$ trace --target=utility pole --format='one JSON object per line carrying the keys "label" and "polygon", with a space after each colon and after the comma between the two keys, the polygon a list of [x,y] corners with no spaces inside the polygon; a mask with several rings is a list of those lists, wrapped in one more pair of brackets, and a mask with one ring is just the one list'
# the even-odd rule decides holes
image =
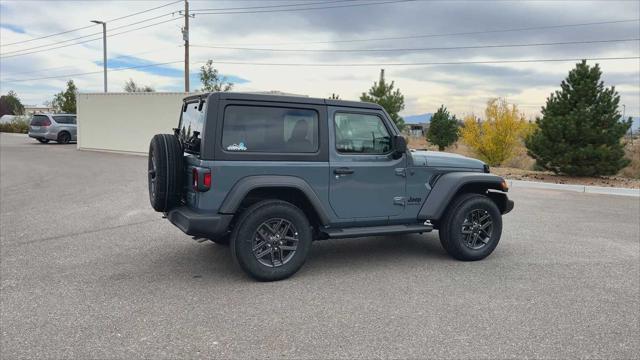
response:
{"label": "utility pole", "polygon": [[184,63],[184,70],[185,92],[190,92],[189,75],[189,7],[188,0],[185,0],[184,3],[185,7],[184,14],[184,27],[182,31],[183,35],[185,56]]}
{"label": "utility pole", "polygon": [[106,22],[96,20],[92,20],[91,22],[97,24],[101,24],[103,29],[103,62],[104,82],[104,92],[107,93],[107,53],[106,32]]}
{"label": "utility pole", "polygon": [[[630,127],[629,132],[629,134],[631,143],[633,146],[633,121]],[[623,111],[622,120],[625,121],[627,120],[625,116],[626,116],[626,104],[623,104]]]}

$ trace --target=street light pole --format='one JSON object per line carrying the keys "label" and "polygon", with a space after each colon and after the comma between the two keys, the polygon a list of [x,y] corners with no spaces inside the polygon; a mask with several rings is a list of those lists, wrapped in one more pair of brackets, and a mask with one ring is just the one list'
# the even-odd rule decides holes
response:
{"label": "street light pole", "polygon": [[107,53],[106,32],[106,22],[95,20],[90,21],[97,24],[102,24],[103,30],[103,56],[104,88],[104,92],[107,93]]}
{"label": "street light pole", "polygon": [[184,3],[185,8],[184,13],[184,26],[183,30],[184,50],[185,50],[184,55],[184,73],[185,91],[187,94],[190,90],[189,65],[189,5],[188,0],[185,0]]}

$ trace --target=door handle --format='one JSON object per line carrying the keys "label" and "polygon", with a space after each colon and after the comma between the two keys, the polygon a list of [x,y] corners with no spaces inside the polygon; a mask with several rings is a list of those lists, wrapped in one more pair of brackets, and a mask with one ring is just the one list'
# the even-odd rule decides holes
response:
{"label": "door handle", "polygon": [[355,171],[351,168],[341,167],[342,168],[338,168],[334,169],[334,174],[338,175],[342,175],[353,174],[354,172]]}

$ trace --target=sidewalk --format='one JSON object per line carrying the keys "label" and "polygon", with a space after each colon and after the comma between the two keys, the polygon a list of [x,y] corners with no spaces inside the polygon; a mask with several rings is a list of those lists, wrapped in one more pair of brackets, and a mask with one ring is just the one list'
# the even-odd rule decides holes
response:
{"label": "sidewalk", "polygon": [[507,179],[510,188],[531,188],[548,189],[569,191],[578,192],[600,194],[625,196],[640,197],[640,189],[622,188],[611,187],[589,186],[581,185],[559,184],[542,182],[538,182],[519,180],[513,180]]}

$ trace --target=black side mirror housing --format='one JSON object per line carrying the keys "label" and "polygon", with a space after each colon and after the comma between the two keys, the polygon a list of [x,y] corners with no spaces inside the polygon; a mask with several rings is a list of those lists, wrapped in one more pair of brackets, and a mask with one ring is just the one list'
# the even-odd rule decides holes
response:
{"label": "black side mirror housing", "polygon": [[399,135],[395,135],[393,138],[393,142],[392,143],[393,147],[393,151],[392,155],[394,159],[399,159],[407,150],[407,145],[406,140],[403,136]]}

